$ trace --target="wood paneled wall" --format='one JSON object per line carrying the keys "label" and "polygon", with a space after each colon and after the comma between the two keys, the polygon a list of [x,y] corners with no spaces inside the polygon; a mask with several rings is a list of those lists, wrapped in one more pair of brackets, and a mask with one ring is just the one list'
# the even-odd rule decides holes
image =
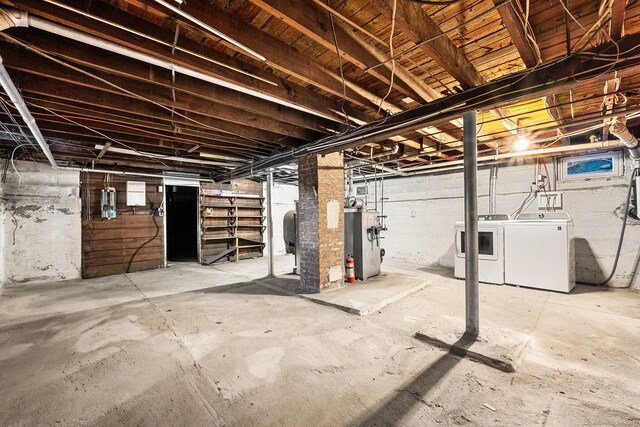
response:
{"label": "wood paneled wall", "polygon": [[[159,268],[164,267],[164,235],[163,218],[153,216],[153,210],[159,207],[163,199],[163,193],[157,191],[163,180],[152,178],[110,175],[111,182],[105,185],[106,174],[83,173],[81,179],[82,213],[82,278],[89,278]],[[100,206],[101,190],[107,186],[116,188],[117,206],[117,218],[109,220],[101,218]],[[126,181],[145,181],[147,206],[130,207],[126,205]]]}

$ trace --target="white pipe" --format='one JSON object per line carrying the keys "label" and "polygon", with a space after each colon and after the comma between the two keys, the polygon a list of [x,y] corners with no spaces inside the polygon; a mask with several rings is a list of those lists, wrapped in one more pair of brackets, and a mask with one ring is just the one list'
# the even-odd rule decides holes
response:
{"label": "white pipe", "polygon": [[20,114],[22,118],[29,128],[32,134],[53,168],[56,169],[57,165],[48,145],[40,131],[38,125],[27,107],[21,95],[18,91],[6,69],[3,64],[3,60],[0,56],[0,83]]}
{"label": "white pipe", "polygon": [[273,218],[273,173],[272,169],[268,169],[266,185],[267,195],[267,233],[269,250],[268,251],[268,277],[275,277],[274,259],[275,252],[274,241]]}
{"label": "white pipe", "polygon": [[[112,152],[137,156],[148,157],[161,160],[176,161],[188,163],[200,164],[214,166],[220,166],[228,168],[240,165],[237,163],[222,162],[203,160],[183,157],[173,156],[166,156],[153,153],[139,151],[114,147],[109,147],[108,151]],[[97,150],[101,150],[104,149],[104,145],[97,144],[93,147]]]}
{"label": "white pipe", "polygon": [[365,159],[356,159],[352,157],[354,160],[349,162],[349,166],[346,170],[350,170],[360,166],[369,167],[382,171],[387,172],[398,175],[404,176],[406,174],[394,168],[385,166],[379,163],[373,163],[369,162]]}
{"label": "white pipe", "polygon": [[[620,146],[619,141],[612,140],[595,143],[583,144],[568,146],[564,146],[531,150],[478,157],[478,162],[483,162],[495,160],[501,160],[520,157],[550,154],[558,154],[566,152],[572,152],[603,148],[608,149],[616,148]],[[414,175],[414,172],[445,167],[449,166],[462,165],[464,160],[457,160],[453,161],[449,161],[444,164],[434,164],[405,168],[399,170],[406,172],[410,175]]]}
{"label": "white pipe", "polygon": [[43,0],[48,3],[73,12],[113,27],[117,28],[135,35],[163,45],[170,48],[175,48],[177,50],[199,58],[220,66],[262,81],[274,86],[278,86],[278,84],[269,80],[238,68],[215,60],[200,54],[167,42],[131,28],[125,26],[91,14],[84,11],[59,2],[55,0]]}
{"label": "white pipe", "polygon": [[[83,167],[58,166],[56,169],[91,173],[110,174],[118,175],[137,176],[157,178],[165,179],[169,178],[179,178],[173,176],[168,175],[156,174],[133,172],[125,171],[118,171],[103,169],[95,169]],[[208,178],[180,177],[179,179],[184,180],[194,181],[201,182],[216,182],[212,179]]]}
{"label": "white pipe", "polygon": [[[478,157],[478,162],[489,164],[498,163],[502,160],[507,160],[511,158],[523,157],[528,155],[537,156],[548,154],[561,154],[567,152],[574,152],[587,151],[596,149],[612,149],[619,148],[620,144],[614,144],[618,141],[607,141],[591,144],[583,144],[571,146],[565,146],[534,150],[524,152],[508,153],[496,156],[488,156]],[[412,176],[423,175],[433,173],[448,172],[462,169],[463,165],[463,160],[457,160],[444,163],[421,166],[419,170],[407,173],[404,176]],[[357,182],[360,182],[374,177],[374,174],[360,176],[353,179]],[[390,173],[384,173],[384,178],[392,177],[395,175]]]}
{"label": "white pipe", "polygon": [[226,35],[200,20],[190,15],[178,8],[162,0],[154,0],[159,4],[191,22],[197,25],[216,36],[228,42],[253,56],[261,61],[266,61],[266,58],[262,55],[249,48],[243,44]]}
{"label": "white pipe", "polygon": [[623,116],[618,116],[614,118],[609,128],[610,132],[619,139],[622,144],[627,148],[631,157],[635,162],[640,161],[640,147],[637,138],[630,132],[626,126],[627,117]]}
{"label": "white pipe", "polygon": [[489,214],[496,214],[496,190],[497,182],[498,166],[494,164],[491,169],[490,175],[489,186]]}
{"label": "white pipe", "polygon": [[[210,83],[294,109],[320,117],[335,121],[334,117],[275,97],[256,90],[247,88],[221,79],[153,56],[70,28],[12,9],[0,8],[0,13],[3,21],[11,21],[12,26],[31,27],[76,41],[80,42],[143,62],[203,81]],[[5,23],[5,28],[9,25]]]}

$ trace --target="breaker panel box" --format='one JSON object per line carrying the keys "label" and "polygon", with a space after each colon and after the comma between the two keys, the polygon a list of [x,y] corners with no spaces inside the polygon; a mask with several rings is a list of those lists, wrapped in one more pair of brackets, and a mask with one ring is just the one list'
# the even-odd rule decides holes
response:
{"label": "breaker panel box", "polygon": [[143,181],[126,181],[126,200],[127,206],[146,206],[146,183]]}

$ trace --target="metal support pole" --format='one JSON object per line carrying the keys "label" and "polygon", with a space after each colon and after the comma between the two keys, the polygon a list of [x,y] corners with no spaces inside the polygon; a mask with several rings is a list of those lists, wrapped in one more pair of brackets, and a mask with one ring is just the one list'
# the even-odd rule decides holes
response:
{"label": "metal support pole", "polygon": [[496,214],[496,190],[498,170],[498,164],[491,166],[490,176],[489,191],[489,214]]}
{"label": "metal support pole", "polygon": [[478,263],[478,225],[477,202],[477,152],[476,129],[476,111],[463,114],[464,150],[464,192],[465,214],[465,290],[466,312],[466,334],[477,336],[479,332],[479,308]]}
{"label": "metal support pole", "polygon": [[273,177],[273,173],[270,169],[267,174],[267,229],[269,253],[268,268],[268,276],[273,277],[274,275],[274,249],[273,226],[273,202],[272,197]]}

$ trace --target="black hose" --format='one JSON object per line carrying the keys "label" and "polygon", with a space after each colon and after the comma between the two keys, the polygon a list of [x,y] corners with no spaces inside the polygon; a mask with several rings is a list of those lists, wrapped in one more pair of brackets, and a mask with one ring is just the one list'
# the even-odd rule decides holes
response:
{"label": "black hose", "polygon": [[627,221],[629,215],[630,201],[634,186],[634,179],[638,174],[638,170],[636,167],[633,171],[629,185],[627,195],[622,226],[616,254],[611,272],[607,278],[603,281],[599,283],[582,282],[578,282],[579,284],[595,286],[603,286],[607,284],[613,277],[616,271],[621,251],[623,241],[625,233]]}

